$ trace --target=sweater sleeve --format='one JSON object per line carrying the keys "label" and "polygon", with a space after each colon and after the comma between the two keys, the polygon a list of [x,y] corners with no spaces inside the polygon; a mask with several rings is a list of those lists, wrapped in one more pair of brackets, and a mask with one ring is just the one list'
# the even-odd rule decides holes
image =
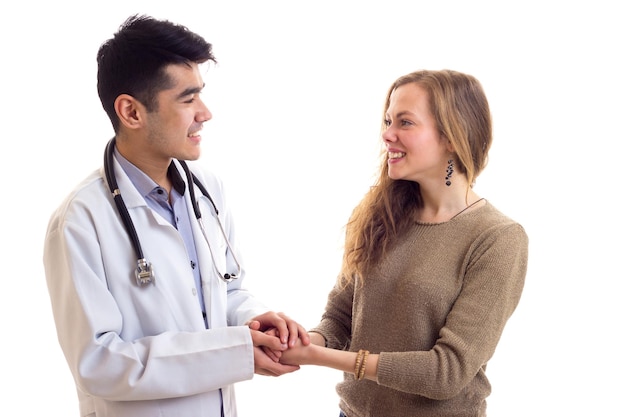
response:
{"label": "sweater sleeve", "polygon": [[527,269],[528,238],[522,226],[513,222],[486,230],[474,243],[465,260],[462,289],[451,309],[433,347],[428,351],[400,352],[382,352],[379,359],[377,379],[379,384],[398,390],[440,400],[454,397],[472,382],[493,354],[507,321],[515,309],[520,299]]}
{"label": "sweater sleeve", "polygon": [[326,347],[334,349],[345,350],[349,348],[351,337],[352,307],[354,286],[353,282],[344,287],[337,283],[328,296],[326,307],[320,323],[309,331],[318,333],[322,335],[326,341]]}

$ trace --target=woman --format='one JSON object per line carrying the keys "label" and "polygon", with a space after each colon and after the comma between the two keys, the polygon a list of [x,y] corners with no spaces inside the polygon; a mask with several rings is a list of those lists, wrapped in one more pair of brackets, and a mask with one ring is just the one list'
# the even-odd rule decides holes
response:
{"label": "woman", "polygon": [[382,134],[385,147],[378,180],[356,208],[347,226],[344,257],[339,279],[330,293],[321,322],[310,332],[312,344],[306,346],[298,345],[283,353],[281,362],[295,365],[314,364],[344,371],[344,380],[337,385],[342,417],[384,416],[486,416],[486,399],[491,390],[485,371],[507,322],[517,305],[521,295],[527,267],[528,239],[523,227],[504,215],[472,189],[475,180],[485,167],[492,140],[491,116],[487,100],[479,82],[472,76],[454,71],[418,71],[401,77],[392,84],[386,98]]}

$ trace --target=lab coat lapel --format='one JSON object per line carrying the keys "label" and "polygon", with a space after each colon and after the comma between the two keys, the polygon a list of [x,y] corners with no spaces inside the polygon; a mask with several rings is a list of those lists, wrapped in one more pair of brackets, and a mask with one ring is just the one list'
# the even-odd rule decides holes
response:
{"label": "lab coat lapel", "polygon": [[[222,236],[216,219],[211,208],[209,199],[203,195],[199,187],[194,188],[195,193],[201,213],[201,220],[191,222],[193,234],[199,260],[205,306],[209,328],[226,327],[227,323],[226,315],[227,309],[227,284],[217,276],[213,263],[209,246],[210,243],[217,265],[217,270],[226,271],[224,256],[226,252],[226,244]],[[190,218],[195,219],[190,193],[185,191]],[[205,240],[200,224],[202,220],[207,236]],[[186,175],[182,171],[181,174],[186,182]]]}

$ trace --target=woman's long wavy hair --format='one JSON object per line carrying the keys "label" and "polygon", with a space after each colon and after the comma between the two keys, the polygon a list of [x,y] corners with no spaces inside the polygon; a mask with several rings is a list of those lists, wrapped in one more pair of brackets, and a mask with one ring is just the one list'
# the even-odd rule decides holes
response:
{"label": "woman's long wavy hair", "polygon": [[[416,83],[428,93],[430,108],[440,131],[451,143],[455,151],[455,165],[457,172],[466,175],[471,187],[486,165],[488,153],[492,143],[492,125],[489,105],[480,82],[473,76],[450,70],[431,71],[421,70],[400,77],[390,87],[385,100],[381,130],[385,130],[386,113],[389,107],[391,94],[400,86],[410,83]],[[380,169],[378,179],[354,210],[347,225],[342,268],[339,279],[341,283],[347,285],[358,276],[361,280],[378,263],[402,232],[408,229],[414,218],[415,212],[423,206],[419,183],[412,181],[391,179],[388,175],[386,150],[382,147]]]}

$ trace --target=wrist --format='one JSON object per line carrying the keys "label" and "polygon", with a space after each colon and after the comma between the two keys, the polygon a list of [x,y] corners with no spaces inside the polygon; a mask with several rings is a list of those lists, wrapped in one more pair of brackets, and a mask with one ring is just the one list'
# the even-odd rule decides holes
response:
{"label": "wrist", "polygon": [[362,349],[357,352],[355,363],[354,374],[356,380],[361,380],[365,377],[367,362],[369,355],[369,351]]}
{"label": "wrist", "polygon": [[326,344],[326,340],[322,334],[315,332],[308,332],[311,344],[317,345],[318,346],[327,347]]}

